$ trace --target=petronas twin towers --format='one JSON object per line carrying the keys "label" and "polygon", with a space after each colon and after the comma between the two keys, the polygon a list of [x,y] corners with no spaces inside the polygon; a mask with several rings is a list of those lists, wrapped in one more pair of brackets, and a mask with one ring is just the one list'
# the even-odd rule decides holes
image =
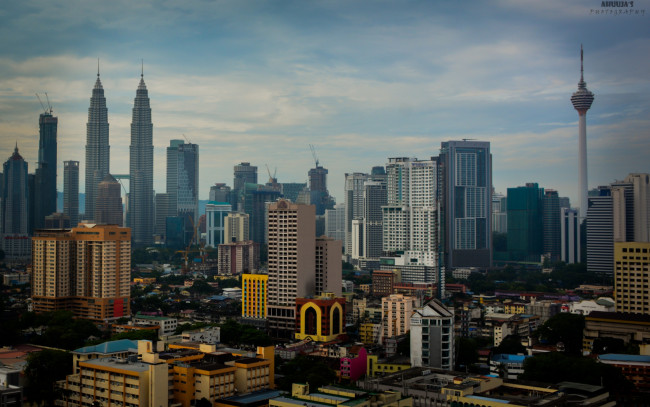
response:
{"label": "petronas twin towers", "polygon": [[[141,79],[137,90],[132,114],[129,173],[129,191],[127,221],[127,226],[132,228],[132,238],[134,246],[143,246],[151,244],[153,240],[154,206],[153,197],[153,126],[151,118],[150,101],[142,72]],[[85,220],[97,220],[96,210],[98,185],[110,171],[110,161],[109,128],[106,101],[98,69],[97,77],[90,102],[88,115],[86,149],[85,208]]]}

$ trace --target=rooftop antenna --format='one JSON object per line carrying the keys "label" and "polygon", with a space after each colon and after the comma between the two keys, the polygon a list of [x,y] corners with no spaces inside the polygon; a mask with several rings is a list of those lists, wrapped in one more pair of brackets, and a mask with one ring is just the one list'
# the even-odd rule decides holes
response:
{"label": "rooftop antenna", "polygon": [[141,64],[141,78],[143,78],[143,58],[141,61],[142,66]]}
{"label": "rooftop antenna", "polygon": [[97,77],[101,76],[100,75],[100,68],[99,64],[100,60],[98,57],[97,64]]}
{"label": "rooftop antenna", "polygon": [[581,80],[579,81],[584,82],[583,75],[583,44],[581,44]]}

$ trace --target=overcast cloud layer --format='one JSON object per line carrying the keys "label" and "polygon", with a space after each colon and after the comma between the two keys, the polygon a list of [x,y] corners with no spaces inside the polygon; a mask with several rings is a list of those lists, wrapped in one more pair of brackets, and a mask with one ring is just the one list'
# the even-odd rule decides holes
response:
{"label": "overcast cloud layer", "polygon": [[[109,114],[112,173],[127,173],[130,138],[131,110],[144,58],[144,76],[151,100],[154,129],[156,192],[165,192],[165,149],[170,139],[187,138],[200,146],[200,199],[207,199],[209,186],[217,182],[232,184],[232,166],[243,160],[258,166],[259,182],[267,181],[266,164],[281,182],[304,182],[313,161],[308,144],[315,145],[321,164],[329,169],[329,191],[342,202],[344,174],[386,164],[387,157],[404,156],[426,158],[438,154],[441,141],[465,138],[491,141],[495,191],[534,181],[576,201],[578,184],[577,115],[569,101],[580,77],[579,44],[585,46],[585,81],[596,97],[587,119],[589,186],[593,187],[624,178],[630,172],[650,172],[650,0],[634,1],[634,8],[602,9],[600,1],[503,1],[491,2],[377,1],[71,1],[61,2],[25,0],[1,4],[0,16],[0,161],[10,156],[16,141],[32,172],[36,166],[40,106],[34,94],[47,92],[59,122],[59,191],[63,186],[62,161],[79,160],[84,174],[87,109],[99,59]],[[643,15],[596,15],[603,10],[643,11]]]}

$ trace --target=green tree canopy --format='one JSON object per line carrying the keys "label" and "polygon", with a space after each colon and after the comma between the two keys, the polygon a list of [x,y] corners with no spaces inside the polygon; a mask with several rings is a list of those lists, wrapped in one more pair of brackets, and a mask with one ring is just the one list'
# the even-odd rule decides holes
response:
{"label": "green tree canopy", "polygon": [[54,400],[58,398],[60,394],[55,387],[56,381],[65,379],[67,375],[72,373],[72,364],[73,358],[71,353],[63,351],[49,349],[45,349],[39,352],[35,352],[30,354],[27,359],[27,364],[25,368],[25,375],[27,382],[24,393],[26,398],[30,403],[50,405],[54,405]]}
{"label": "green tree canopy", "polygon": [[570,313],[560,313],[553,316],[538,328],[532,335],[543,342],[547,342],[553,346],[560,342],[564,343],[565,352],[576,355],[581,355],[582,351],[583,332],[585,324],[584,316]]}
{"label": "green tree canopy", "polygon": [[493,349],[493,354],[526,354],[526,349],[521,343],[521,338],[517,335],[507,335],[501,342],[498,346]]}
{"label": "green tree canopy", "polygon": [[273,344],[272,339],[265,333],[251,326],[240,324],[231,319],[221,325],[220,338],[221,336],[221,342],[233,346],[243,345],[262,346],[268,346]]}
{"label": "green tree canopy", "polygon": [[538,381],[555,384],[564,381],[569,381],[597,385],[603,385],[610,393],[625,394],[634,391],[634,385],[624,378],[619,368],[611,365],[600,363],[590,358],[568,355],[557,352],[550,352],[537,355],[526,359],[524,363],[524,374],[518,378],[525,380]]}
{"label": "green tree canopy", "polygon": [[314,391],[319,387],[334,383],[336,379],[336,373],[325,363],[319,358],[300,355],[292,360],[287,362],[280,367],[280,372],[283,376],[278,382],[279,389],[290,391],[293,383],[309,383],[310,387],[310,391]]}

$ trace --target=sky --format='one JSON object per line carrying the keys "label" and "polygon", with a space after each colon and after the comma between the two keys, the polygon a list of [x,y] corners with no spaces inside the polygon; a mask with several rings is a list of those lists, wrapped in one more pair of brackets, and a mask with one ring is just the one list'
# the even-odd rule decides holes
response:
{"label": "sky", "polygon": [[154,189],[165,193],[166,147],[171,139],[186,139],[200,146],[200,199],[208,199],[209,187],[218,181],[232,185],[234,164],[245,161],[257,166],[260,183],[268,180],[267,166],[280,182],[305,182],[314,162],[309,145],[313,145],[321,165],[329,169],[328,184],[331,195],[343,202],[344,173],[369,172],[372,166],[385,165],[388,157],[427,158],[438,155],[441,141],[471,139],[491,142],[494,191],[499,192],[531,182],[556,190],[578,205],[578,117],[569,100],[580,78],[580,44],[584,45],[585,82],[596,98],[587,116],[588,175],[590,188],[624,178],[629,172],[650,172],[650,0],[637,0],[627,7],[603,7],[601,0],[510,0],[449,2],[423,1],[297,1],[117,0],[113,1],[73,0],[62,2],[25,0],[5,2],[0,6],[0,161],[11,156],[16,142],[32,173],[36,167],[40,105],[34,93],[47,94],[58,120],[58,190],[63,190],[63,160],[80,160],[80,192],[84,192],[85,145],[89,100],[96,77],[98,57],[110,122],[111,173],[128,173],[131,113],[143,62],[154,126]]}

